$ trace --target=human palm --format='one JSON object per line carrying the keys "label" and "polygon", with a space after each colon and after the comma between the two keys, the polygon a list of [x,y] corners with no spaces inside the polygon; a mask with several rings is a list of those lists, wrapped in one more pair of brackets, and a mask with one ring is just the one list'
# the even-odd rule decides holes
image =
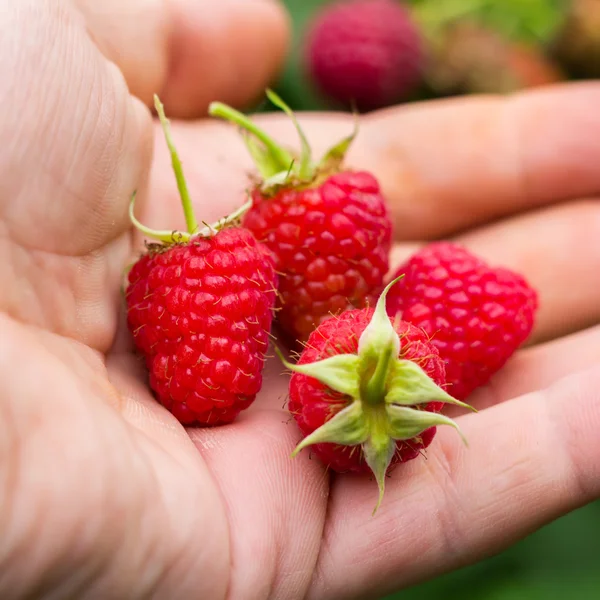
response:
{"label": "human palm", "polygon": [[[348,158],[349,165],[371,170],[381,180],[396,220],[396,262],[426,240],[452,236],[490,260],[522,271],[540,291],[541,309],[531,344],[471,400],[482,412],[457,417],[471,445],[465,449],[453,433],[440,430],[425,457],[398,467],[387,482],[385,500],[374,518],[370,515],[378,490],[368,477],[330,475],[308,452],[289,458],[300,435],[285,409],[287,378],[276,359],[267,365],[263,390],[253,406],[231,425],[212,429],[183,428],[150,396],[142,364],[133,353],[123,317],[120,289],[123,269],[142,242],[133,236],[127,213],[130,192],[140,188],[139,219],[160,229],[181,227],[183,218],[161,131],[155,124],[155,156],[148,176],[151,129],[147,109],[131,98],[119,73],[102,58],[66,5],[58,21],[30,3],[20,3],[28,27],[54,28],[56,57],[46,48],[28,49],[27,65],[34,76],[25,92],[17,74],[0,61],[15,83],[0,122],[6,145],[0,156],[2,172],[2,282],[0,330],[0,528],[0,589],[2,597],[161,598],[372,598],[494,553],[550,520],[600,496],[600,444],[596,433],[600,420],[600,303],[597,200],[585,200],[600,191],[597,102],[600,88],[593,84],[558,88],[508,99],[457,100],[376,113],[362,120],[360,134]],[[210,222],[241,203],[250,163],[235,131],[223,123],[200,121],[173,122],[173,131],[199,218]],[[346,115],[304,115],[302,122],[317,152],[343,136],[352,126]],[[57,78],[47,90],[39,65],[59,60],[66,40],[75,40],[83,59],[73,58],[69,79]],[[295,138],[289,122],[278,116],[262,116],[264,127],[292,144]],[[1,26],[15,32],[25,28],[22,12],[15,10]],[[254,81],[242,95],[251,99],[267,81]],[[94,100],[73,92],[73,82],[81,80]],[[218,100],[241,100],[224,89],[213,90]],[[179,97],[171,101],[176,114],[190,112]],[[143,98],[146,85],[130,83]],[[54,126],[61,136],[48,137]]]}

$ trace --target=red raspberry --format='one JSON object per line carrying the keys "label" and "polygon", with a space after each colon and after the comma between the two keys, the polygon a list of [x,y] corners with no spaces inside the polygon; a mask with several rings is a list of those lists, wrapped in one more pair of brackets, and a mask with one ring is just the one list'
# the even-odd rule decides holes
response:
{"label": "red raspberry", "polygon": [[396,271],[394,278],[404,274],[403,278],[389,293],[387,307],[389,316],[398,316],[422,328],[431,338],[431,342],[445,361],[448,390],[455,398],[466,399],[472,391],[488,382],[492,375],[499,370],[532,332],[538,301],[537,295],[522,276],[502,268],[492,268],[461,245],[447,242],[436,242],[425,247]]}
{"label": "red raspberry", "polygon": [[279,325],[293,338],[304,341],[321,321],[352,306],[358,308],[374,302],[388,268],[388,256],[391,240],[391,226],[387,211],[376,180],[367,172],[342,172],[329,177],[319,185],[306,189],[284,189],[271,198],[254,189],[253,206],[244,217],[243,225],[252,231],[258,239],[269,247],[277,258],[277,270],[281,273]]}
{"label": "red raspberry", "polygon": [[230,422],[253,402],[262,385],[262,370],[275,301],[276,276],[272,257],[265,247],[259,244],[250,232],[242,228],[223,229],[212,237],[196,239],[184,244],[153,248],[136,263],[129,273],[126,297],[128,308],[128,323],[137,349],[145,358],[150,374],[150,385],[163,405],[183,423],[198,423],[208,425]]}
{"label": "red raspberry", "polygon": [[155,103],[173,159],[173,163],[189,232],[152,231],[140,224],[131,213],[133,223],[145,234],[164,243],[148,245],[148,251],[133,266],[128,275],[129,284],[126,290],[127,321],[136,349],[145,359],[150,375],[150,385],[159,401],[183,424],[213,425],[232,422],[240,412],[252,403],[261,387],[263,366],[276,298],[277,277],[272,253],[246,229],[230,226],[242,211],[199,232],[181,169],[160,100],[156,97]]}
{"label": "red raspberry", "polygon": [[323,320],[348,308],[360,308],[375,299],[389,266],[388,257],[392,235],[391,218],[377,181],[370,173],[342,170],[341,163],[355,133],[332,148],[318,164],[313,164],[308,143],[289,108],[276,95],[269,91],[269,98],[288,113],[297,127],[302,143],[302,152],[298,159],[281,147],[244,115],[220,103],[213,103],[208,111],[213,115],[223,117],[241,126],[246,132],[245,138],[262,177],[252,190],[252,206],[245,216],[242,224],[252,231],[259,241],[267,245],[276,256],[277,269],[281,276],[278,322],[290,341],[306,341],[309,335]]}
{"label": "red raspberry", "polygon": [[[304,435],[309,435],[350,403],[350,398],[340,393],[329,390],[326,385],[314,378],[300,373],[293,373],[290,383],[289,408]],[[297,364],[306,364],[316,362],[336,354],[357,354],[359,338],[373,316],[373,309],[346,311],[338,317],[325,321],[311,335]],[[445,387],[445,369],[443,361],[422,330],[404,321],[397,321],[393,326],[401,341],[401,349],[399,357],[417,363],[438,386]],[[341,446],[330,443],[314,444],[311,449],[326,464],[336,472],[371,472],[362,452],[351,446]],[[433,427],[423,432],[418,438],[396,441],[396,449],[390,463],[390,468],[399,462],[403,462],[416,458],[433,440],[437,428]],[[438,413],[443,407],[443,402],[431,402],[423,406],[424,410]]]}
{"label": "red raspberry", "polygon": [[325,321],[312,333],[296,365],[283,362],[294,372],[290,381],[289,409],[305,437],[294,453],[310,445],[315,454],[329,467],[338,472],[373,472],[379,484],[381,500],[385,476],[397,463],[414,459],[433,441],[437,425],[457,425],[439,413],[445,403],[465,405],[445,393],[445,366],[436,349],[422,330],[404,321],[390,319],[385,312],[385,297],[393,282],[381,294],[375,309],[354,309]]}
{"label": "red raspberry", "polygon": [[308,30],[305,61],[308,72],[321,91],[347,108],[353,105],[362,112],[390,105],[408,96],[420,82],[423,59],[421,35],[408,10],[396,0],[350,0],[329,5],[320,10]]}

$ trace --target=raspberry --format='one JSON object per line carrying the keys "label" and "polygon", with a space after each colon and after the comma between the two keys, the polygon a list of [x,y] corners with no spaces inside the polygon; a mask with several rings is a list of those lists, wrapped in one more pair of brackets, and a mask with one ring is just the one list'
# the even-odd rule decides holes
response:
{"label": "raspberry", "polygon": [[408,10],[397,1],[389,0],[351,0],[330,5],[320,10],[309,28],[305,52],[305,61],[307,70],[319,89],[326,95],[346,107],[356,106],[361,112],[388,106],[408,96],[420,82],[423,58],[421,35]]}
{"label": "raspberry", "polygon": [[154,247],[136,263],[129,273],[126,297],[128,308],[128,323],[137,349],[145,358],[150,376],[150,385],[163,405],[183,423],[197,423],[208,425],[230,422],[253,402],[262,385],[262,371],[275,300],[275,275],[273,259],[266,249],[258,243],[250,232],[241,227],[220,230],[216,235],[166,247]]}
{"label": "raspberry", "polygon": [[445,364],[424,332],[411,324],[397,319],[392,322],[385,312],[385,298],[394,280],[380,296],[375,309],[354,309],[323,322],[311,335],[296,365],[283,362],[294,372],[290,381],[289,409],[304,436],[294,454],[309,446],[325,465],[337,472],[373,473],[379,485],[380,501],[383,494],[385,475],[399,463],[414,459],[432,443],[437,425],[449,425],[458,429],[453,421],[439,413],[446,402],[468,407],[445,392]]}
{"label": "raspberry", "polygon": [[275,254],[280,278],[278,324],[291,343],[307,340],[310,333],[324,320],[349,308],[361,308],[376,298],[389,267],[388,258],[392,236],[391,218],[377,181],[369,172],[345,170],[342,166],[345,154],[357,131],[328,150],[318,164],[313,163],[310,147],[292,112],[278,96],[268,90],[268,98],[288,114],[298,130],[302,148],[298,159],[281,147],[249,119],[234,109],[219,103],[213,103],[209,109],[211,115],[222,117],[240,126],[244,131],[244,137],[262,178],[255,183],[251,194],[252,206],[244,216],[243,225],[252,231],[260,242],[268,246]]}
{"label": "raspberry", "polygon": [[247,205],[221,222],[198,231],[179,160],[171,140],[169,127],[160,102],[156,97],[155,103],[171,153],[188,227],[188,232],[152,231],[140,224],[133,215],[133,201],[130,214],[134,225],[145,234],[162,242],[148,245],[147,250],[131,268],[126,291],[127,321],[136,349],[144,358],[148,368],[150,385],[158,400],[183,424],[215,425],[231,422],[252,403],[261,387],[263,366],[276,298],[277,277],[272,253],[255,239],[250,230],[232,226]]}
{"label": "raspberry", "polygon": [[[298,361],[299,365],[316,362],[336,354],[357,354],[359,338],[373,316],[373,309],[347,311],[338,317],[327,320],[311,335],[304,351]],[[329,391],[325,385],[314,378],[296,372],[291,378],[289,408],[304,435],[309,435],[348,404],[348,398],[341,393]],[[445,369],[443,361],[422,330],[404,321],[395,323],[395,331],[402,341],[399,357],[417,363],[438,386],[445,386]],[[364,473],[371,471],[362,453],[352,446],[341,446],[330,443],[312,445],[312,450],[321,460],[335,471]],[[435,426],[411,440],[400,440],[396,442],[396,448],[389,469],[399,462],[405,462],[414,458],[434,440]],[[431,402],[423,406],[424,410],[439,413],[443,406],[442,402]]]}
{"label": "raspberry", "polygon": [[396,271],[394,278],[404,274],[403,278],[389,293],[387,307],[389,316],[397,316],[423,329],[446,363],[446,377],[449,392],[456,398],[465,399],[477,388],[485,384],[506,362],[531,333],[538,304],[537,295],[522,276],[506,269],[489,267],[485,262],[460,245],[447,242],[436,242],[425,247]]}
{"label": "raspberry", "polygon": [[257,238],[271,249],[277,258],[277,270],[281,273],[279,325],[294,339],[305,340],[321,321],[350,307],[360,308],[376,300],[375,290],[380,289],[384,276],[388,269],[388,254],[391,242],[391,227],[387,211],[376,180],[367,172],[342,172],[329,177],[319,185],[308,189],[290,190],[284,189],[272,197],[265,197],[258,189],[253,192],[253,206],[244,217],[243,224],[254,233]]}

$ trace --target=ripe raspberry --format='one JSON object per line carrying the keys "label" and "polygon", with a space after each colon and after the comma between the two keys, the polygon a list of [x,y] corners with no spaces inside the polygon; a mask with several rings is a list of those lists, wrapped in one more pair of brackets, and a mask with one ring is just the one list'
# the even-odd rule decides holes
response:
{"label": "ripe raspberry", "polygon": [[355,105],[358,110],[366,111],[388,106],[408,96],[420,82],[422,63],[422,47],[420,34],[407,9],[395,0],[351,0],[332,4],[321,9],[309,27],[305,51],[305,62],[308,73],[322,92],[345,107]]}
{"label": "ripe raspberry", "polygon": [[422,330],[399,319],[391,320],[385,313],[385,297],[393,282],[382,293],[375,309],[359,309],[347,311],[338,317],[323,322],[312,334],[297,364],[284,363],[294,372],[290,382],[289,409],[305,437],[293,454],[310,445],[317,456],[329,467],[338,472],[373,472],[380,488],[380,500],[383,493],[385,475],[398,463],[414,459],[433,441],[437,425],[457,426],[453,421],[439,413],[445,403],[465,405],[451,397],[442,389],[445,385],[445,370],[443,361]]}
{"label": "ripe raspberry", "polygon": [[449,391],[455,398],[466,399],[472,391],[488,382],[492,375],[499,370],[526,339],[532,330],[538,302],[537,295],[522,276],[502,268],[493,268],[461,246],[447,242],[437,242],[428,245],[397,270],[393,277],[405,276],[389,293],[387,308],[389,315],[398,317],[422,328],[431,338],[432,343],[446,363],[446,379]]}
{"label": "ripe raspberry", "polygon": [[[198,233],[185,184],[182,199],[190,233],[154,232],[139,224],[132,215],[133,222],[143,232],[165,243],[148,245],[148,252],[137,261],[128,274],[129,285],[126,290],[127,320],[137,350],[145,359],[149,371],[150,385],[159,401],[183,424],[213,425],[231,422],[253,402],[262,385],[262,370],[275,303],[277,280],[273,256],[247,229],[227,226],[239,216],[239,212],[222,222]],[[171,152],[175,155],[161,104],[155,100]],[[178,184],[184,181],[178,160],[173,160]]]}
{"label": "ripe raspberry", "polygon": [[[210,113],[233,121],[256,137],[245,136],[264,181],[255,186],[252,193],[252,208],[244,215],[243,225],[252,231],[257,239],[268,246],[276,256],[278,271],[281,275],[278,321],[283,331],[292,341],[304,341],[321,321],[350,307],[360,308],[375,299],[389,266],[388,257],[392,234],[391,219],[377,181],[370,173],[341,170],[342,160],[354,134],[330,150],[317,166],[312,163],[310,149],[302,131],[298,128],[302,143],[302,154],[297,161],[243,115],[221,104],[212,104]],[[271,100],[286,111],[298,126],[294,116],[278,97],[269,92]]]}

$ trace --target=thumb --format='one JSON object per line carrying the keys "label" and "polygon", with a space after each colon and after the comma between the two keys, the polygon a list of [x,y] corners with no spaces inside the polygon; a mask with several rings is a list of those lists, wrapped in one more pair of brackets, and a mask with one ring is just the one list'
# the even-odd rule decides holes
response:
{"label": "thumb", "polygon": [[215,99],[241,107],[258,98],[281,68],[288,46],[290,34],[289,18],[278,0],[179,0],[103,0],[74,0],[84,17],[91,36],[104,55],[121,69],[132,93],[150,106],[153,94],[159,93],[169,115],[176,117],[193,117],[205,115],[209,102]]}

